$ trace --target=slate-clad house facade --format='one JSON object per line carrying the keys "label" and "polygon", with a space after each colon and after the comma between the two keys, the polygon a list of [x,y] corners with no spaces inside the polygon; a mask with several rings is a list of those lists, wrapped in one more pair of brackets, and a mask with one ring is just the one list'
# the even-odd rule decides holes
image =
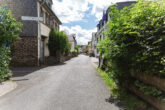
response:
{"label": "slate-clad house facade", "polygon": [[[15,63],[38,66],[45,63],[44,62],[44,61],[47,56],[49,56],[48,46],[47,45],[49,37],[49,33],[51,29],[55,27],[58,31],[59,29],[59,25],[61,25],[61,22],[52,10],[52,4],[53,4],[52,0],[0,0],[0,5],[7,5],[12,12],[13,15],[18,21],[22,22],[23,26],[22,31],[20,34],[20,40],[17,41],[12,44],[13,51],[12,60]],[[43,21],[36,21],[22,20],[21,18],[22,16],[37,17],[43,17]]]}
{"label": "slate-clad house facade", "polygon": [[[107,10],[103,12],[103,16],[101,20],[99,22],[97,26],[97,31],[95,35],[93,33],[92,38],[92,40],[96,40],[94,41],[92,41],[92,45],[98,45],[98,42],[103,39],[104,39],[104,33],[103,35],[104,30],[106,30],[109,28],[106,26],[107,24],[110,20],[109,14],[110,10],[109,7]],[[115,4],[117,4],[117,7],[119,11],[123,9],[124,7],[129,6],[137,2],[135,1],[127,1],[123,2],[119,2]],[[92,48],[92,50],[97,58],[98,56],[99,58],[99,53],[96,48],[96,46]],[[93,38],[94,36],[96,38]]]}

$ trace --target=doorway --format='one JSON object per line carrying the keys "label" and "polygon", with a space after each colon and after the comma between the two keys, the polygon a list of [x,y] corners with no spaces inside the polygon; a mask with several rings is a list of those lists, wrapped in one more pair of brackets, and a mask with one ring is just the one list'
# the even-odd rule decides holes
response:
{"label": "doorway", "polygon": [[44,36],[41,36],[40,49],[40,65],[44,65],[45,61],[45,40]]}

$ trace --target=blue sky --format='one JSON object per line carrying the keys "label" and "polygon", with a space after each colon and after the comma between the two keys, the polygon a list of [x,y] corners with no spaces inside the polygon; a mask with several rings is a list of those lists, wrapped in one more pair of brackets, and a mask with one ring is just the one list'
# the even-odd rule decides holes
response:
{"label": "blue sky", "polygon": [[84,20],[80,22],[81,21],[77,21],[69,23],[65,23],[61,26],[66,26],[70,28],[71,28],[72,26],[79,25],[83,28],[89,30],[94,28],[94,26],[95,28],[98,22],[97,18],[93,15],[89,15],[91,16],[86,16],[82,19]]}
{"label": "blue sky", "polygon": [[91,14],[92,9],[92,5],[90,4],[88,5],[90,6],[89,11],[88,9],[85,13],[85,17],[84,15],[83,20],[79,21],[75,21],[68,23],[64,23],[63,26],[67,26],[67,27],[71,28],[72,26],[79,25],[84,29],[85,29],[89,30],[94,28],[94,26],[95,28],[99,20],[95,17],[97,16]]}
{"label": "blue sky", "polygon": [[130,1],[128,0],[53,0],[53,9],[56,14],[63,24],[60,26],[60,30],[63,31],[67,32],[68,34],[72,34],[72,33],[76,34],[76,37],[78,44],[86,44],[90,41],[92,36],[92,32],[96,32],[97,29],[96,26],[97,25],[99,20],[102,18],[103,10],[105,10],[113,3],[123,1]]}

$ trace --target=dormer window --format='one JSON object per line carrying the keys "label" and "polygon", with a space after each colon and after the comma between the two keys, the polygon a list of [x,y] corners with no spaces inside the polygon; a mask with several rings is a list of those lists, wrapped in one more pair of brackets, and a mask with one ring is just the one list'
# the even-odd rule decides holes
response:
{"label": "dormer window", "polygon": [[46,24],[49,25],[49,16],[46,12]]}
{"label": "dormer window", "polygon": [[51,9],[52,5],[52,1],[50,0],[46,0],[46,2],[49,8],[50,7]]}
{"label": "dormer window", "polygon": [[43,17],[43,10],[40,6],[40,16]]}
{"label": "dormer window", "polygon": [[48,1],[48,5],[51,9],[51,5]]}

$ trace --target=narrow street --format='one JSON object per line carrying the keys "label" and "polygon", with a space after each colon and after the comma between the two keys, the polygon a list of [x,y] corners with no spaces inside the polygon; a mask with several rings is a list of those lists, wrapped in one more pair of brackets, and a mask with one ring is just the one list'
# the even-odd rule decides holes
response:
{"label": "narrow street", "polygon": [[42,68],[38,68],[36,71],[33,66],[33,68],[18,70],[14,72],[18,73],[14,76],[13,80],[17,82],[18,83],[18,87],[13,91],[2,97],[0,97],[0,110],[119,110],[119,108],[113,104],[109,103],[105,101],[110,96],[109,91],[104,82],[99,76],[97,73],[96,68],[92,65],[90,57],[83,55],[79,55],[79,56],[68,61],[60,65],[53,66]]}

